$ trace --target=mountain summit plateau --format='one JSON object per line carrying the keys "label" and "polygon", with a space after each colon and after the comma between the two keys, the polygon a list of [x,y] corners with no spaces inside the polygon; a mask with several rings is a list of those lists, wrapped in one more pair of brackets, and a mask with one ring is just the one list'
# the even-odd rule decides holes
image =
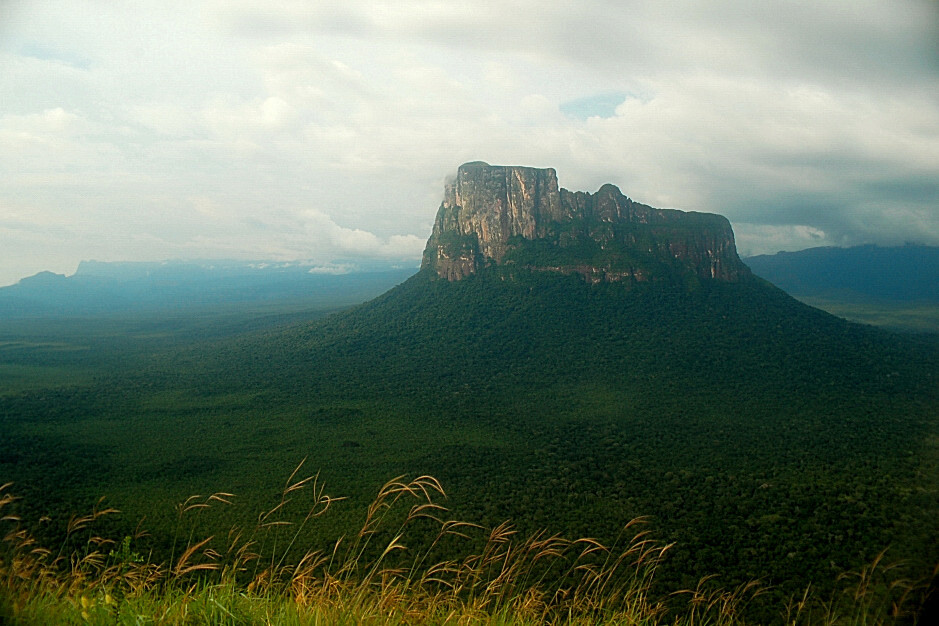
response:
{"label": "mountain summit plateau", "polygon": [[750,272],[737,255],[731,224],[721,215],[655,208],[632,201],[613,184],[604,184],[596,193],[572,192],[559,187],[555,169],[514,166],[494,166],[480,161],[460,165],[456,177],[445,185],[444,197],[423,256],[422,269],[433,271],[438,277],[455,282],[491,266],[580,275],[588,282],[647,282],[696,279],[737,282],[750,276]]}

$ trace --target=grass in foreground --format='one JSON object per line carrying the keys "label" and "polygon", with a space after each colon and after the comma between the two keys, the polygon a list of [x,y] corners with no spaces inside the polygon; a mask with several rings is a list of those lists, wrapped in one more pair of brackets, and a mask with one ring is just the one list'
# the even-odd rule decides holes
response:
{"label": "grass in foreground", "polygon": [[[306,548],[306,533],[337,499],[326,495],[316,476],[298,478],[301,463],[285,484],[277,505],[259,515],[253,529],[232,528],[227,537],[198,535],[200,515],[211,509],[230,505],[234,495],[226,493],[190,497],[177,506],[177,529],[168,561],[158,561],[135,551],[143,532],[119,540],[101,536],[94,530],[117,511],[106,507],[69,519],[61,546],[41,546],[14,511],[16,498],[9,494],[9,484],[0,487],[0,523],[6,525],[0,551],[0,623],[45,624],[431,624],[734,624],[771,622],[793,624],[856,624],[915,623],[927,589],[896,576],[896,566],[884,565],[882,556],[869,566],[842,578],[841,592],[829,598],[817,598],[811,589],[776,608],[771,617],[750,617],[749,606],[766,591],[756,581],[727,591],[706,578],[694,589],[664,595],[655,591],[655,573],[670,547],[651,538],[640,519],[625,525],[620,541],[608,546],[587,537],[573,540],[543,532],[520,538],[508,522],[487,530],[474,524],[446,519],[447,510],[437,502],[446,494],[437,480],[428,476],[392,479],[379,490],[356,534],[339,538],[324,549]],[[289,521],[286,512],[291,502],[304,502],[308,511],[299,521]]]}

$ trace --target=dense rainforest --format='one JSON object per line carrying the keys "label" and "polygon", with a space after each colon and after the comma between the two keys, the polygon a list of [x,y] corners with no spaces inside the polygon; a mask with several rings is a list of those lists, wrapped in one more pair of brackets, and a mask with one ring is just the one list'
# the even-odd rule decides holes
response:
{"label": "dense rainforest", "polygon": [[35,529],[42,537],[61,535],[67,515],[90,508],[100,496],[123,513],[109,520],[115,533],[132,535],[141,517],[151,534],[134,544],[135,551],[170,552],[179,504],[192,494],[232,493],[234,504],[207,510],[198,523],[207,536],[249,521],[276,499],[286,477],[302,458],[332,495],[349,497],[306,531],[305,542],[325,544],[361,522],[361,510],[379,485],[395,475],[434,475],[447,491],[448,515],[490,527],[509,519],[520,532],[543,530],[613,542],[627,521],[646,515],[653,535],[674,544],[657,577],[663,590],[693,587],[702,576],[715,575],[728,587],[756,579],[773,588],[760,600],[768,604],[799,593],[808,584],[825,589],[844,571],[864,565],[886,548],[888,558],[906,560],[908,576],[928,577],[939,555],[939,345],[932,335],[906,336],[855,324],[804,305],[763,281],[661,285],[587,284],[576,276],[547,275],[504,265],[452,283],[420,273],[371,302],[328,316],[315,312],[217,321],[131,317],[3,326],[0,341],[0,366],[5,375],[0,395],[0,482],[13,481],[23,519],[52,518]]}

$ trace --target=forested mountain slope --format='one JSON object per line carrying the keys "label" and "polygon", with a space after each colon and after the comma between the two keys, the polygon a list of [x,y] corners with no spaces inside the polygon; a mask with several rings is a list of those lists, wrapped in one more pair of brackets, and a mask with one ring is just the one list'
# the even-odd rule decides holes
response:
{"label": "forested mountain slope", "polygon": [[230,344],[209,366],[202,393],[225,393],[245,385],[264,390],[265,403],[298,403],[321,438],[341,437],[358,445],[332,454],[336,468],[376,450],[393,449],[402,470],[433,474],[450,486],[454,508],[467,517],[493,523],[510,517],[524,527],[609,536],[632,516],[650,514],[669,540],[678,540],[672,575],[687,583],[711,570],[737,580],[758,576],[786,585],[827,577],[831,570],[862,562],[887,546],[924,564],[939,559],[930,538],[937,532],[936,416],[938,359],[935,348],[882,331],[853,324],[804,305],[758,279],[739,284],[711,284],[697,289],[627,288],[619,284],[589,285],[577,277],[501,271],[497,268],[457,282],[443,281],[422,273],[378,299],[318,324]]}
{"label": "forested mountain slope", "polygon": [[217,507],[200,519],[219,537],[235,525],[251,524],[283,487],[283,477],[304,457],[334,495],[347,496],[330,518],[309,526],[313,546],[358,528],[360,507],[389,476],[433,474],[447,488],[449,516],[493,527],[509,518],[520,529],[613,541],[629,519],[648,515],[655,536],[676,543],[658,577],[663,589],[693,588],[702,576],[717,574],[728,587],[758,578],[775,588],[764,599],[774,607],[811,586],[829,592],[840,572],[869,563],[886,547],[891,558],[907,558],[911,577],[927,576],[939,558],[939,352],[934,342],[851,323],[801,303],[741,266],[724,219],[651,209],[609,189],[564,203],[550,171],[468,165],[459,197],[442,204],[421,272],[372,301],[322,319],[284,318],[284,323],[161,345],[100,366],[71,381],[59,376],[94,353],[79,335],[52,343],[7,344],[0,354],[8,371],[43,371],[48,378],[0,391],[0,424],[6,443],[0,456],[0,477],[24,486],[24,509],[36,516],[62,512],[103,495],[125,512],[127,533],[145,515],[152,533],[145,549],[171,554],[179,504],[188,494],[236,493],[243,507]]}

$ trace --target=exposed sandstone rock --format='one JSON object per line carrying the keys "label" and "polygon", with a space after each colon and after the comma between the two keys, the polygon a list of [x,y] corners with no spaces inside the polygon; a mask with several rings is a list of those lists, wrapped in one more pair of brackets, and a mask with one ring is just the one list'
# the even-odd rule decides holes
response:
{"label": "exposed sandstone rock", "polygon": [[574,192],[559,188],[555,170],[512,166],[492,166],[478,161],[461,165],[454,180],[447,184],[431,237],[426,247],[422,267],[448,280],[459,280],[488,266],[513,265],[532,270],[581,275],[588,282],[644,281],[692,276],[702,279],[735,281],[750,273],[737,255],[730,222],[720,215],[657,209],[632,201],[611,184],[603,185],[596,193]]}

